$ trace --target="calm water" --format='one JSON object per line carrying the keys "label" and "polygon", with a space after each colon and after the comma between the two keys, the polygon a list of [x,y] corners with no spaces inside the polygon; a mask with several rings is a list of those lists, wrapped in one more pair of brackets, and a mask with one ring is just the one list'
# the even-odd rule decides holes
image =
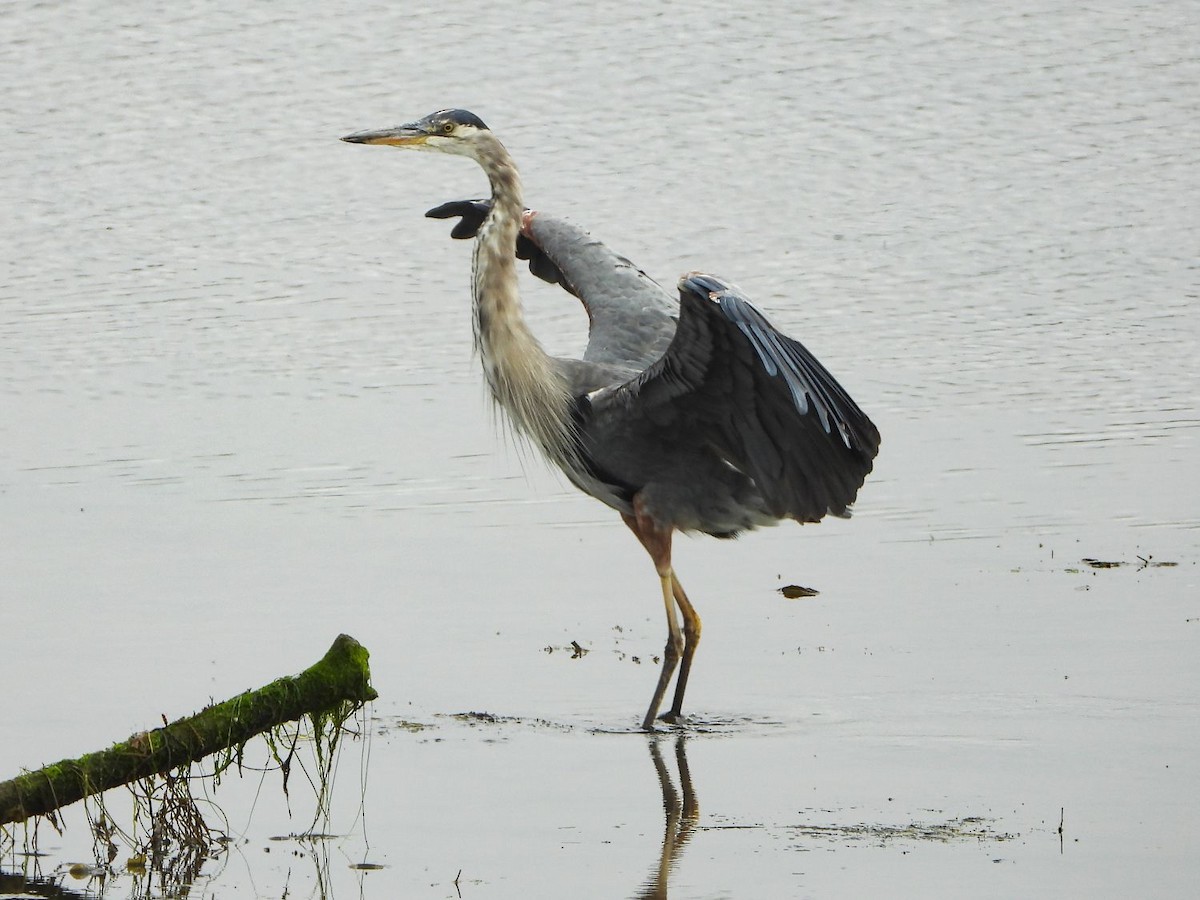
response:
{"label": "calm water", "polygon": [[[572,10],[551,3],[373,6],[347,11],[78,2],[3,6],[0,264],[0,635],[7,665],[0,775],[87,750],[311,663],[342,630],[369,645],[379,691],[362,828],[352,804],[331,862],[331,893],[356,895],[350,859],[386,863],[360,883],[363,896],[456,896],[488,897],[651,893],[663,836],[662,789],[644,737],[592,733],[633,727],[652,685],[663,625],[651,566],[608,509],[576,494],[508,440],[488,409],[469,345],[469,251],[422,211],[487,189],[471,163],[340,144],[337,136],[458,104],[478,112],[522,163],[529,204],[576,219],[665,283],[694,267],[728,276],[819,355],[881,427],[885,445],[851,522],[772,529],[733,544],[681,541],[676,562],[707,623],[690,702],[722,727],[685,747],[701,812],[671,875],[672,897],[946,895],[968,883],[978,895],[1181,895],[1196,884],[1200,722],[1200,468],[1200,220],[1200,17],[1190,3],[1089,10],[1043,2],[1009,13],[954,4],[836,4],[806,13],[780,2],[732,13],[728,4],[622,4]],[[279,896],[316,876],[258,854],[266,837],[305,827],[261,808],[245,827],[252,848],[192,893]],[[528,283],[527,314],[552,350],[578,352],[586,323],[572,297]],[[888,828],[937,824],[977,816],[1014,841],[885,837]],[[527,718],[491,729],[444,717],[468,709]],[[821,589],[817,600],[783,601],[773,589],[791,581]],[[89,846],[77,828],[48,867]],[[581,660],[546,650],[574,640],[593,650]],[[1136,564],[1092,572],[1083,556]],[[389,726],[397,717],[429,726],[417,734]]]}

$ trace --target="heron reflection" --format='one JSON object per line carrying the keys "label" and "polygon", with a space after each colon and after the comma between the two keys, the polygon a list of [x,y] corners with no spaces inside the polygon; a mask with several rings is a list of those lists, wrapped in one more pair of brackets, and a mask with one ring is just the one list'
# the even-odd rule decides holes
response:
{"label": "heron reflection", "polygon": [[669,878],[680,858],[684,847],[690,838],[699,818],[699,808],[688,765],[686,750],[686,735],[676,735],[674,743],[674,758],[679,777],[679,789],[675,785],[671,772],[663,756],[660,739],[656,738],[649,740],[649,750],[661,788],[665,819],[665,829],[658,863],[636,897],[640,900],[657,900],[668,897]]}

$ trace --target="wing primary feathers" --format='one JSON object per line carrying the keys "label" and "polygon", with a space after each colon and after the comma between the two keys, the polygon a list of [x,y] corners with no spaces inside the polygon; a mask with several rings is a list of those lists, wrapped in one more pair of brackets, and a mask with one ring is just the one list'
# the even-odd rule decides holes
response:
{"label": "wing primary feathers", "polygon": [[684,277],[679,284],[682,289],[709,300],[719,307],[726,320],[734,324],[752,347],[765,375],[782,378],[797,411],[803,416],[813,409],[823,431],[851,450],[874,455],[878,448],[878,432],[836,380],[804,345],[779,332],[759,310],[735,287],[714,276],[693,274]]}

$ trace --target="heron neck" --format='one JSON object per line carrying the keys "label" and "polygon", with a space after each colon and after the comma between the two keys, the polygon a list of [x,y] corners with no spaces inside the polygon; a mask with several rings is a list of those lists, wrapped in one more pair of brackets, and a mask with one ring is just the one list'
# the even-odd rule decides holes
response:
{"label": "heron neck", "polygon": [[493,138],[480,152],[479,162],[489,177],[492,194],[492,209],[480,229],[475,243],[473,269],[473,303],[475,342],[494,401],[503,408],[516,431],[532,440],[554,463],[568,469],[574,453],[569,391],[561,375],[524,320],[519,291],[515,249],[524,209],[520,179],[516,166],[501,143]]}

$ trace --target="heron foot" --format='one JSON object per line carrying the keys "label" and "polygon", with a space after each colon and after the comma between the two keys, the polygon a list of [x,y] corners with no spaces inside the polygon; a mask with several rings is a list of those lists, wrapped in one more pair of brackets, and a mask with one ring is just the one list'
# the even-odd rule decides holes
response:
{"label": "heron foot", "polygon": [[681,712],[667,711],[662,714],[658,717],[660,721],[677,726],[686,726],[692,724],[692,720]]}
{"label": "heron foot", "polygon": [[662,729],[655,727],[660,723],[669,726],[675,726],[671,730],[686,728],[692,724],[692,720],[687,716],[680,713],[674,713],[669,711],[665,712],[653,719],[649,719],[643,722],[642,729],[648,733],[661,733]]}

